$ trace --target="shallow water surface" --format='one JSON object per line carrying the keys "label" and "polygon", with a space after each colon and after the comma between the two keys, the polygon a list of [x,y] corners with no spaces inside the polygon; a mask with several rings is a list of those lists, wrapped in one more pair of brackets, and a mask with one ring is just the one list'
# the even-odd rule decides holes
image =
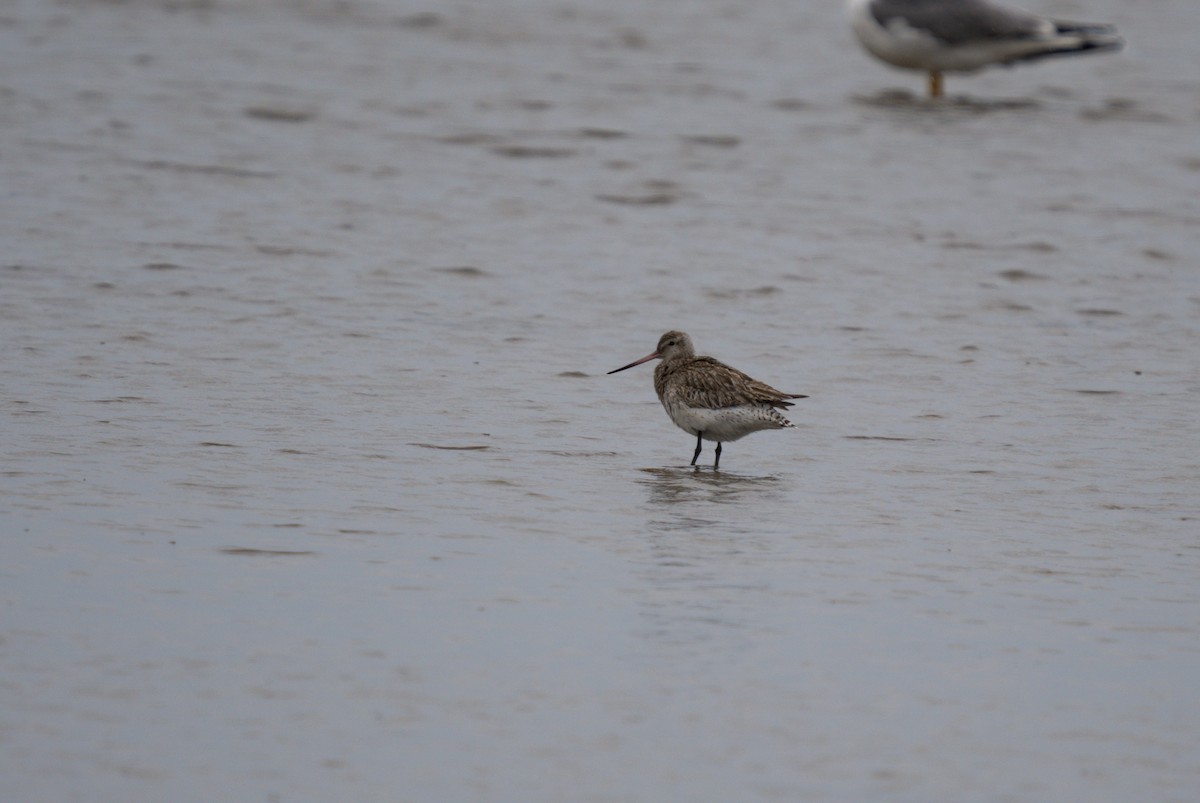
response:
{"label": "shallow water surface", "polygon": [[[947,103],[921,100],[922,78],[890,71],[856,50],[839,11],[787,4],[468,2],[438,5],[336,2],[18,4],[0,25],[0,176],[2,391],[0,796],[7,800],[1130,800],[1194,800],[1200,792],[1200,456],[1200,193],[1198,5],[1094,0],[1061,14],[1115,21],[1131,44],[1122,54],[949,79]],[[649,365],[607,377],[674,327],[691,332],[698,349],[805,398],[788,412],[797,429],[761,432],[725,446],[719,473],[657,405]]]}

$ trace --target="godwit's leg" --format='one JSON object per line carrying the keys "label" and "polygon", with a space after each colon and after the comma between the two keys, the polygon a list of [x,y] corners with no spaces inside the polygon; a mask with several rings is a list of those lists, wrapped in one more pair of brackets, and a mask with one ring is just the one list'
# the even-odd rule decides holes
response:
{"label": "godwit's leg", "polygon": [[722,443],[718,442],[715,452],[714,471],[718,468],[721,451],[721,444]]}
{"label": "godwit's leg", "polygon": [[701,452],[702,444],[702,433],[698,433],[697,438],[697,442],[696,447],[691,463],[694,466]]}

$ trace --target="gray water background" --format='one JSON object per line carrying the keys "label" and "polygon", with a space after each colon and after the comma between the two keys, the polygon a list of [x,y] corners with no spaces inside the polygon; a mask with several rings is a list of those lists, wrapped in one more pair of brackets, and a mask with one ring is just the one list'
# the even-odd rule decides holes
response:
{"label": "gray water background", "polygon": [[[6,800],[730,801],[735,800],[1194,800],[1200,797],[1200,87],[1200,6],[1188,0],[1063,0],[1038,10],[1117,23],[1130,45],[1123,53],[948,79],[948,103],[926,104],[920,78],[872,62],[850,38],[839,3],[498,0],[466,2],[11,2],[0,8],[0,446],[0,797]],[[648,352],[666,328],[689,330],[699,348],[805,400],[792,411],[797,430],[760,433],[725,447],[720,473],[688,467],[693,441],[670,423],[652,394],[650,367],[603,375]]]}

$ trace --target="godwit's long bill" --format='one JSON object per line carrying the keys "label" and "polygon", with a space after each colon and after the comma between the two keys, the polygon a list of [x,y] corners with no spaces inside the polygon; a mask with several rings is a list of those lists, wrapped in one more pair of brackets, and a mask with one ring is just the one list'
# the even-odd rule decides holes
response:
{"label": "godwit's long bill", "polygon": [[753,432],[766,429],[790,428],[795,426],[776,410],[793,406],[790,400],[808,398],[804,395],[784,393],[708,356],[697,356],[690,337],[681,331],[669,331],[661,336],[655,351],[640,359],[607,373],[613,374],[655,359],[663,360],[654,370],[654,384],[659,399],[670,418],[677,426],[697,438],[691,465],[695,465],[701,452],[703,440],[716,441],[714,469],[718,468],[723,443],[737,440]]}
{"label": "godwit's long bill", "polygon": [[1052,56],[1118,50],[1124,44],[1112,25],[1067,22],[993,4],[987,0],[848,0],[847,8],[852,28],[865,49],[881,60],[899,68],[928,72],[930,97],[942,96],[942,72],[973,72],[989,65],[1008,65]]}

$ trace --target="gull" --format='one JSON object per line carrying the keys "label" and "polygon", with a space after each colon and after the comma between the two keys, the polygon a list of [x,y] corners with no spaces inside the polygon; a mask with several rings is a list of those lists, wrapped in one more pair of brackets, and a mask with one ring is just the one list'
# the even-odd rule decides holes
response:
{"label": "gull", "polygon": [[881,60],[897,67],[928,72],[930,97],[942,97],[942,72],[973,72],[994,64],[1006,65],[1058,55],[1119,50],[1124,43],[1112,25],[1067,22],[993,4],[985,0],[848,0],[847,8],[852,28],[865,49]]}

